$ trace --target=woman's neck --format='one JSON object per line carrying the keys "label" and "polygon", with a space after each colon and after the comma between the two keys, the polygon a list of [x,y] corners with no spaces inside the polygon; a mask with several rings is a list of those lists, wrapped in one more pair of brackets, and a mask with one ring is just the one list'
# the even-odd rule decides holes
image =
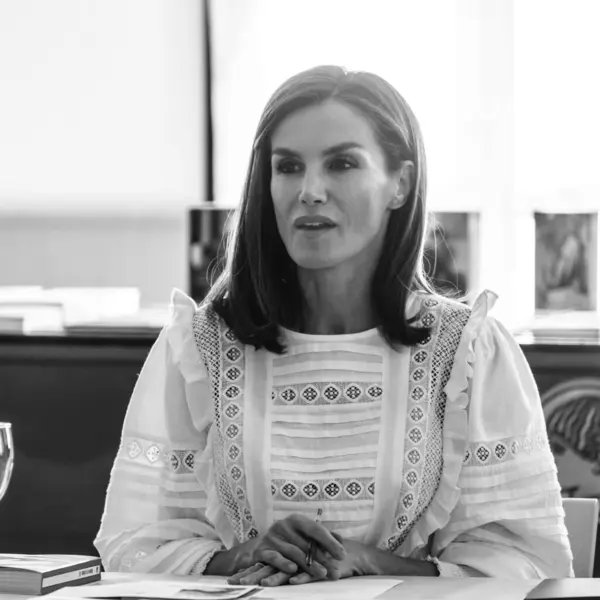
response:
{"label": "woman's neck", "polygon": [[303,332],[308,334],[329,335],[356,333],[374,328],[378,325],[371,301],[371,278],[363,274],[354,272],[344,273],[339,270],[318,269],[320,270],[298,270],[299,281],[305,300],[305,311],[303,317]]}

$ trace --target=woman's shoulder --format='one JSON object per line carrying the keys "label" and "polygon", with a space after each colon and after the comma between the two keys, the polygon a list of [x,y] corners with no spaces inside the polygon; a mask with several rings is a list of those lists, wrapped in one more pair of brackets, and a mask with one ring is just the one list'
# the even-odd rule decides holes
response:
{"label": "woman's shoulder", "polygon": [[171,294],[169,320],[165,327],[167,337],[174,361],[179,367],[188,382],[206,378],[207,374],[200,350],[201,350],[199,340],[210,339],[211,335],[204,335],[203,329],[213,327],[212,321],[217,320],[214,324],[218,327],[218,316],[211,307],[209,303],[204,302],[199,304],[182,290],[175,288]]}
{"label": "woman's shoulder", "polygon": [[485,289],[473,299],[459,299],[437,293],[425,292],[417,292],[417,301],[418,311],[422,315],[427,312],[444,312],[470,316],[478,314],[488,315],[496,301],[497,295],[491,290]]}
{"label": "woman's shoulder", "polygon": [[223,321],[208,301],[202,301],[198,303],[190,296],[178,288],[174,288],[171,293],[170,308],[170,324],[177,327],[189,328],[193,329],[195,321],[215,321],[217,324]]}
{"label": "woman's shoulder", "polygon": [[450,346],[455,346],[461,340],[466,344],[471,344],[483,330],[489,329],[493,325],[494,321],[490,314],[498,296],[493,292],[487,289],[477,295],[473,301],[466,303],[440,294],[422,293],[418,295],[419,301],[413,308],[413,312],[422,326],[430,327],[432,334],[437,345],[446,346],[451,342]]}

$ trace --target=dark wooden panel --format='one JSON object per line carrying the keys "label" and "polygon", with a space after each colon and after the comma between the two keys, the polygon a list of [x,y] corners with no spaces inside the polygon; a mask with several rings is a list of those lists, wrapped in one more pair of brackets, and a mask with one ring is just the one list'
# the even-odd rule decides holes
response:
{"label": "dark wooden panel", "polygon": [[130,396],[153,339],[117,340],[9,338],[0,338],[0,420],[12,422],[15,445],[15,468],[9,490],[0,505],[0,552],[50,552],[95,553],[92,543],[100,521],[109,474],[120,439],[120,430]]}

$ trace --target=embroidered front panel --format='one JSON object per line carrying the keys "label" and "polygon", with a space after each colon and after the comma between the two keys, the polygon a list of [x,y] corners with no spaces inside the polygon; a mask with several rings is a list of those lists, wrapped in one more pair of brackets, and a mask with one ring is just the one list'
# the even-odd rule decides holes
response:
{"label": "embroidered front panel", "polygon": [[223,325],[217,315],[211,311],[198,310],[195,315],[193,325],[195,341],[206,363],[210,376],[213,392],[214,422],[217,429],[214,444],[214,458],[218,494],[237,539],[241,542],[259,535],[250,510],[246,492],[246,481],[243,457],[243,407],[245,362],[243,345],[239,343],[231,331]]}
{"label": "embroidered front panel", "polygon": [[422,302],[421,325],[431,327],[431,336],[422,343],[411,349],[411,357],[409,383],[409,400],[407,412],[403,481],[396,513],[395,530],[387,539],[387,550],[394,551],[402,544],[430,504],[439,486],[443,467],[443,427],[446,404],[446,396],[443,390],[448,381],[461,336],[470,314],[470,309],[430,298]]}
{"label": "embroidered front panel", "polygon": [[346,538],[361,539],[371,520],[374,508],[375,480],[381,423],[382,398],[386,392],[383,386],[384,357],[388,349],[376,330],[366,334],[345,336],[343,343],[326,339],[306,341],[290,335],[287,340],[289,355],[273,359],[271,452],[271,488],[274,518],[278,519],[292,513],[301,513],[312,519],[318,507],[323,509],[322,521],[325,527]]}

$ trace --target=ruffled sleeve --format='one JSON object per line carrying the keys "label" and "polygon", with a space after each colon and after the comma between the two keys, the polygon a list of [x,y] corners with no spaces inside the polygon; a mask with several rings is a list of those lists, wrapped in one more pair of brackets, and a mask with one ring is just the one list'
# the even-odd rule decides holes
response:
{"label": "ruffled sleeve", "polygon": [[112,470],[100,529],[95,542],[106,570],[168,573],[182,575],[202,572],[215,552],[226,547],[223,537],[207,514],[218,503],[212,472],[207,467],[211,462],[212,398],[208,374],[194,339],[193,320],[197,308],[195,302],[178,290],[174,290],[172,297],[169,321],[160,333],[147,358],[137,381],[126,413],[120,445]]}
{"label": "ruffled sleeve", "polygon": [[491,576],[534,578],[572,576],[572,556],[564,523],[564,515],[554,459],[549,447],[544,417],[536,383],[520,347],[503,325],[487,314],[497,298],[492,292],[484,292],[476,301],[457,350],[451,374],[445,389],[447,400],[443,439],[444,443],[442,479],[430,511],[428,529],[434,531],[432,553],[440,561],[442,574],[460,575],[479,574]]}

